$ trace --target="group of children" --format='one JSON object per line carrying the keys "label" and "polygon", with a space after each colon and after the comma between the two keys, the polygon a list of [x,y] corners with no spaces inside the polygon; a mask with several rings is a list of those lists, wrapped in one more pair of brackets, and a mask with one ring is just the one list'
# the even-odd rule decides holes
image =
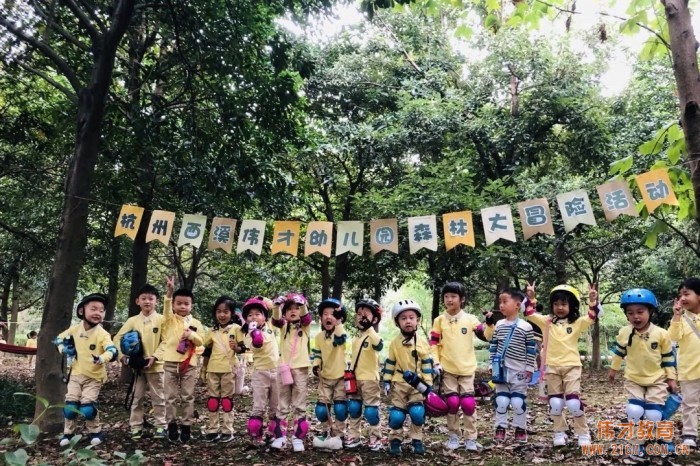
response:
{"label": "group of children", "polygon": [[[313,447],[333,450],[362,446],[362,416],[368,425],[366,446],[374,451],[383,448],[380,420],[381,394],[388,396],[389,453],[401,455],[406,418],[413,453],[425,453],[422,429],[428,415],[446,415],[449,437],[444,447],[457,450],[462,440],[467,451],[478,451],[476,420],[474,336],[489,339],[489,361],[495,389],[494,441],[505,442],[510,408],[515,442],[527,442],[527,388],[536,370],[537,351],[532,323],[543,331],[544,374],[553,426],[553,446],[567,445],[565,408],[573,418],[573,431],[580,446],[591,443],[581,392],[581,360],[578,348],[579,336],[603,314],[595,285],[589,288],[587,312],[580,316],[581,296],[576,287],[557,285],[549,294],[550,315],[538,314],[535,284],[528,284],[525,293],[508,287],[499,293],[499,310],[503,317],[496,322],[493,313],[486,313],[484,322],[465,312],[466,290],[460,282],[447,283],[441,292],[445,312],[435,319],[427,340],[421,333],[422,308],[413,300],[401,300],[392,307],[391,316],[401,333],[389,343],[387,354],[380,371],[380,353],[384,344],[377,330],[383,312],[376,300],[364,299],[356,302],[351,357],[346,361],[346,308],[338,299],[324,299],[316,308],[321,327],[310,355],[310,326],[312,319],[305,296],[293,293],[271,300],[258,295],[247,300],[237,314],[234,300],[222,296],[213,306],[214,327],[207,332],[191,314],[194,298],[190,290],[174,290],[173,280],[168,278],[162,316],[156,312],[159,295],[155,288],[147,284],[135,299],[142,313],[129,318],[112,341],[101,324],[107,297],[98,293],[84,297],[76,309],[81,322],[56,337],[56,345],[72,362],[64,412],[66,423],[61,445],[69,444],[79,416],[85,417],[92,445],[103,442],[96,403],[101,385],[106,378],[105,364],[121,355],[120,360],[135,371],[130,421],[132,438],[141,438],[144,420],[143,403],[147,390],[153,406],[154,436],[186,444],[191,438],[195,386],[200,370],[199,359],[205,358],[208,420],[206,442],[230,442],[233,438],[233,400],[237,354],[253,352],[252,405],[246,428],[254,445],[269,437],[272,449],[286,449],[290,436],[292,451],[303,452],[308,431],[307,408],[309,369],[318,379],[318,398],[314,411],[324,433],[313,438]],[[625,387],[628,397],[626,411],[630,421],[661,421],[668,392],[676,392],[676,362],[671,340],[678,342],[679,378],[683,387],[683,440],[686,445],[695,446],[697,431],[697,409],[700,402],[700,340],[697,319],[700,308],[700,279],[691,278],[681,284],[669,332],[651,323],[651,315],[659,309],[656,298],[650,290],[634,289],[623,292],[620,304],[630,324],[622,328],[617,336],[609,378],[611,382],[626,358]],[[178,420],[176,402],[182,401],[182,413]]]}

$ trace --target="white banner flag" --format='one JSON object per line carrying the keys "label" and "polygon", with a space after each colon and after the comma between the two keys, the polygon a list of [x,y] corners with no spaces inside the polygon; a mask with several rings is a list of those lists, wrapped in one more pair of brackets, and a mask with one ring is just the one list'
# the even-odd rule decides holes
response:
{"label": "white banner flag", "polygon": [[504,239],[512,242],[516,242],[515,232],[510,204],[505,204],[499,206],[491,207],[481,210],[481,214],[485,235],[486,243],[487,247],[499,239]]}
{"label": "white banner flag", "polygon": [[585,190],[578,190],[558,195],[557,196],[557,201],[563,221],[566,233],[572,230],[580,223],[596,226],[596,221],[588,195]]}
{"label": "white banner flag", "polygon": [[364,222],[360,221],[339,221],[337,224],[336,256],[343,254],[347,252],[351,252],[357,255],[361,256],[363,252],[364,232]]}
{"label": "white banner flag", "polygon": [[259,220],[242,220],[238,236],[237,253],[241,253],[247,250],[251,251],[258,255],[261,255],[265,234],[265,221]]}
{"label": "white banner flag", "polygon": [[409,246],[410,254],[414,254],[423,248],[436,251],[438,246],[437,236],[436,215],[428,215],[430,216],[410,217],[408,219]]}

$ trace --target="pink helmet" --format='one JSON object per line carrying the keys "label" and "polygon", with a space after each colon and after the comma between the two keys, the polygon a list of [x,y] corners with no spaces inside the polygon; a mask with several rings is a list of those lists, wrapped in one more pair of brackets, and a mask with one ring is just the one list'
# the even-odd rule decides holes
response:
{"label": "pink helmet", "polygon": [[256,296],[248,299],[243,305],[242,310],[243,318],[246,319],[251,309],[258,309],[264,314],[266,321],[269,316],[269,309],[265,299],[263,296]]}
{"label": "pink helmet", "polygon": [[288,293],[284,298],[286,299],[282,302],[280,306],[280,310],[283,315],[287,307],[292,304],[297,304],[303,306],[307,304],[307,301],[303,294],[299,293]]}
{"label": "pink helmet", "polygon": [[449,410],[447,405],[443,398],[434,392],[430,391],[427,395],[424,402],[425,409],[428,416],[433,417],[441,417],[447,415]]}

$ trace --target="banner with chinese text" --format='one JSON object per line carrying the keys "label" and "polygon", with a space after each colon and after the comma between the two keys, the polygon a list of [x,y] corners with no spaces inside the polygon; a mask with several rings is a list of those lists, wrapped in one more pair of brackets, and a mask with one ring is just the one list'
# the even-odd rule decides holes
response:
{"label": "banner with chinese text", "polygon": [[370,248],[373,255],[383,250],[387,250],[396,254],[398,254],[398,234],[397,219],[393,218],[394,219],[384,219],[372,220],[370,223]]}
{"label": "banner with chinese text", "polygon": [[242,220],[240,230],[238,236],[237,252],[240,253],[249,250],[258,255],[261,254],[264,241],[265,228],[266,226],[265,221],[259,220]]}
{"label": "banner with chinese text", "polygon": [[408,219],[409,246],[410,254],[414,254],[423,248],[436,251],[438,246],[437,236],[436,215],[428,215],[430,216],[410,217]]}
{"label": "banner with chinese text", "polygon": [[351,252],[360,256],[363,254],[364,234],[364,222],[360,221],[339,221],[337,225],[336,256],[340,255],[347,252]]}
{"label": "banner with chinese text", "polygon": [[463,244],[471,247],[475,247],[474,229],[472,215],[472,211],[461,211],[459,212],[448,213],[442,215],[445,244],[446,250],[448,251],[460,244]]}
{"label": "banner with chinese text", "polygon": [[213,250],[220,248],[229,253],[231,253],[237,220],[228,218],[219,217],[215,217],[212,222],[210,229],[210,235],[208,245],[208,249]]}
{"label": "banner with chinese text", "polygon": [[304,255],[308,256],[316,252],[318,252],[327,257],[331,257],[332,251],[333,222],[314,221],[309,223],[307,226],[305,241],[305,248]]}
{"label": "banner with chinese text", "polygon": [[518,207],[521,223],[524,239],[526,240],[538,233],[542,233],[546,235],[554,235],[553,224],[548,202],[546,198],[539,198],[518,203]]}
{"label": "banner with chinese text", "polygon": [[573,230],[579,224],[596,225],[596,222],[587,192],[584,190],[578,190],[558,195],[557,200],[566,232]]}
{"label": "banner with chinese text", "polygon": [[271,254],[286,253],[297,257],[299,241],[301,222],[297,221],[276,221],[274,224],[273,237],[271,247]]}
{"label": "banner with chinese text", "polygon": [[487,247],[499,239],[504,239],[512,242],[516,242],[515,231],[512,218],[511,207],[508,203],[500,206],[491,207],[481,210],[482,221],[485,234],[486,243]]}
{"label": "banner with chinese text", "polygon": [[144,208],[131,205],[123,205],[119,214],[114,234],[115,237],[125,234],[134,240],[138,231],[142,218],[143,218]]}
{"label": "banner with chinese text", "polygon": [[175,212],[156,210],[154,210],[151,216],[145,242],[147,243],[154,240],[160,241],[167,246],[173,231],[175,216]]}
{"label": "banner with chinese text", "polygon": [[185,214],[182,219],[182,225],[181,223],[180,233],[177,245],[182,246],[189,244],[196,248],[200,246],[204,237],[207,219],[207,217],[202,215]]}
{"label": "banner with chinese text", "polygon": [[678,205],[678,201],[672,188],[667,169],[663,168],[650,171],[646,173],[637,176],[636,181],[642,195],[643,200],[650,214],[659,206],[663,204],[674,205]]}
{"label": "banner with chinese text", "polygon": [[607,221],[610,222],[616,219],[619,215],[624,214],[635,216],[639,215],[635,206],[635,202],[627,182],[622,180],[617,180],[596,187],[604,212]]}

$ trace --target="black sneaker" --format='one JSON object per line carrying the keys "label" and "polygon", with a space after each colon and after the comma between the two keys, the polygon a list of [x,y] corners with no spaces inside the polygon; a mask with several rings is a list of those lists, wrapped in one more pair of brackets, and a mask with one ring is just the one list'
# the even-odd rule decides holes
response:
{"label": "black sneaker", "polygon": [[173,443],[178,443],[180,439],[178,424],[175,422],[170,422],[168,425],[168,440]]}
{"label": "black sneaker", "polygon": [[210,433],[206,435],[205,440],[205,441],[209,443],[213,443],[218,441],[222,438],[221,437],[219,433]]}
{"label": "black sneaker", "polygon": [[189,425],[184,425],[180,426],[180,441],[184,444],[189,442],[191,438],[191,429]]}
{"label": "black sneaker", "polygon": [[219,443],[226,443],[230,442],[234,440],[234,436],[231,434],[222,434],[219,439]]}

